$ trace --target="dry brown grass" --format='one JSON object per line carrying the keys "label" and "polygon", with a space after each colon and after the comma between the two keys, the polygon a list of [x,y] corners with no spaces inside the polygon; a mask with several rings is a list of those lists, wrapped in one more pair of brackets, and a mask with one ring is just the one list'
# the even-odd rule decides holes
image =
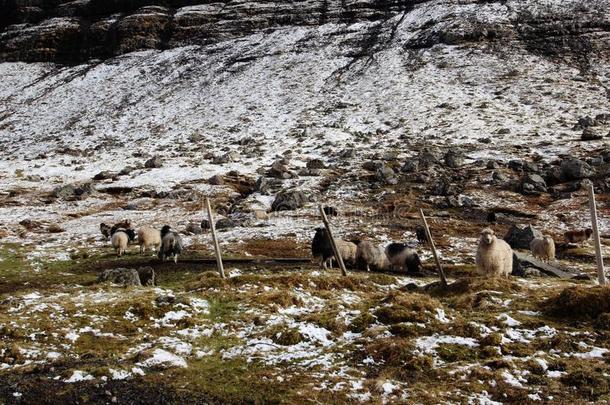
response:
{"label": "dry brown grass", "polygon": [[[411,381],[419,379],[428,379],[436,372],[433,366],[433,360],[430,356],[414,354],[414,347],[412,339],[394,338],[377,339],[365,346],[359,354],[362,358],[371,357],[378,363],[383,363],[383,373],[385,376],[398,378],[404,381]],[[371,369],[372,376],[378,375],[381,370]]]}
{"label": "dry brown grass", "polygon": [[250,239],[239,245],[239,250],[242,252],[247,252],[253,256],[262,257],[273,257],[277,258],[282,257],[310,257],[310,252],[307,246],[300,243],[293,239],[289,238],[287,239]]}
{"label": "dry brown grass", "polygon": [[311,290],[315,290],[318,296],[320,292],[329,291],[345,290],[356,291],[374,291],[378,288],[370,282],[368,276],[356,275],[351,275],[347,277],[342,277],[334,273],[330,273],[326,276],[313,277],[306,273],[262,274],[246,274],[223,280],[214,272],[205,272],[195,281],[187,285],[187,290],[240,287],[246,285],[253,285],[275,287],[281,289],[288,289],[296,287]]}
{"label": "dry brown grass", "polygon": [[433,318],[437,308],[442,308],[441,302],[425,294],[413,293],[391,293],[384,301],[389,304],[381,307],[375,312],[377,319],[384,324],[394,324],[404,322],[425,322],[429,321]]}
{"label": "dry brown grass", "polygon": [[554,317],[581,320],[593,320],[597,318],[602,314],[610,312],[610,287],[596,286],[591,287],[579,286],[567,287],[556,296],[546,300],[543,304],[543,311],[547,314]]}

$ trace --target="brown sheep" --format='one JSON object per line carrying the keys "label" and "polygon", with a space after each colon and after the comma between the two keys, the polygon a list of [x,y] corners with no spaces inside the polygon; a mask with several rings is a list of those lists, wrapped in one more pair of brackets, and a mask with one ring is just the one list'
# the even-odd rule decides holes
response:
{"label": "brown sheep", "polygon": [[584,229],[578,230],[568,231],[564,233],[564,236],[566,243],[574,243],[578,244],[587,241],[591,236],[593,232],[589,227],[588,229]]}

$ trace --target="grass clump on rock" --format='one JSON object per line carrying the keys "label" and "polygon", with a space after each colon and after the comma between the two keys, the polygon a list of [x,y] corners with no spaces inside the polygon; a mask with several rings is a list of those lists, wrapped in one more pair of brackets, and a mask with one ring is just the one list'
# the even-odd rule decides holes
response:
{"label": "grass clump on rock", "polygon": [[548,315],[560,318],[587,320],[595,320],[602,314],[610,312],[610,287],[598,286],[591,287],[576,286],[566,288],[556,296],[545,301],[543,305],[543,309]]}

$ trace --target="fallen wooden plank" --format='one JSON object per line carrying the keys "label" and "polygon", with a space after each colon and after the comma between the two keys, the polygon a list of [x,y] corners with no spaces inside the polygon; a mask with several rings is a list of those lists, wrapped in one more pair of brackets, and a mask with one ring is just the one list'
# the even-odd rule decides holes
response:
{"label": "fallen wooden plank", "polygon": [[579,276],[580,274],[566,271],[568,269],[561,269],[556,265],[551,265],[534,258],[531,254],[513,251],[514,256],[513,257],[514,262],[513,267],[513,273],[518,274],[527,267],[531,267],[536,269],[547,275],[560,278],[569,279]]}

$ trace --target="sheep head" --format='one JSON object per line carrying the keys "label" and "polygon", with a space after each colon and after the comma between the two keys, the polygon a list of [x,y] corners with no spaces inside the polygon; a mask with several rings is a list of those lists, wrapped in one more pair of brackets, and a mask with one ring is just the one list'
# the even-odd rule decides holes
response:
{"label": "sheep head", "polygon": [[483,244],[487,245],[491,245],[496,239],[496,237],[494,231],[490,228],[486,228],[481,231],[480,238],[480,242]]}

